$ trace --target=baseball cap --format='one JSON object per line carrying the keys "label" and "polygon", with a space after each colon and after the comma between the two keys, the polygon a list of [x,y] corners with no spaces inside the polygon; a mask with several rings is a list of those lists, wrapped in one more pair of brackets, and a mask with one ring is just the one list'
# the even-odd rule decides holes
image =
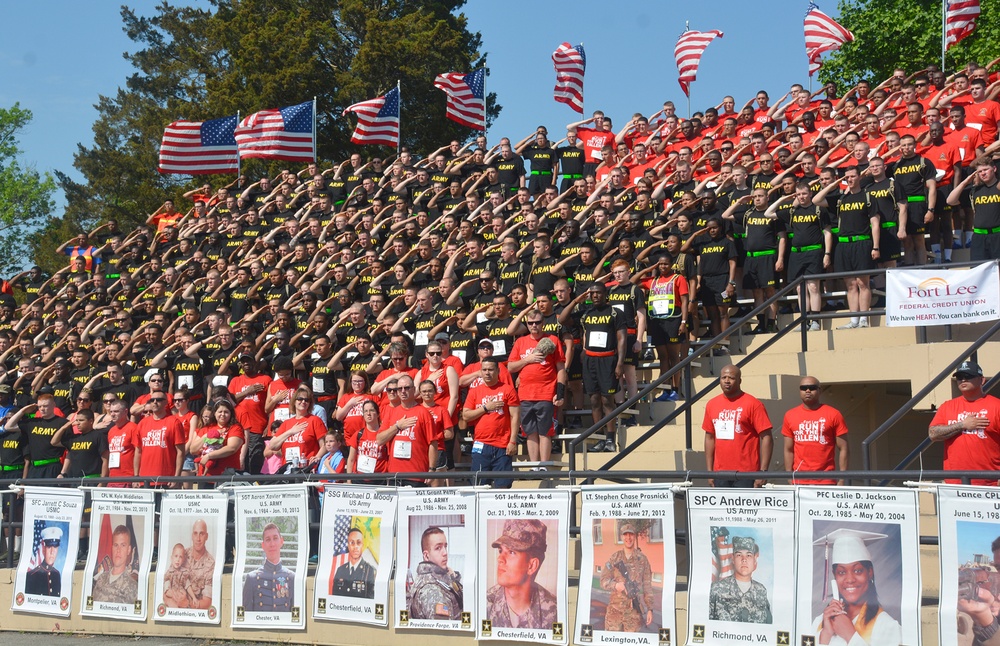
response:
{"label": "baseball cap", "polygon": [[483,338],[482,340],[481,338],[477,344],[477,348],[484,345],[488,345],[492,348],[493,347],[493,343],[491,339],[487,338]]}
{"label": "baseball cap", "polygon": [[511,519],[504,522],[502,534],[492,544],[493,549],[504,546],[517,551],[528,552],[545,552],[547,546],[546,539],[546,527],[542,521],[533,519]]}
{"label": "baseball cap", "polygon": [[433,340],[440,342],[450,342],[450,335],[445,332],[441,332],[436,334]]}
{"label": "baseball cap", "polygon": [[240,362],[246,360],[253,362],[255,360],[254,356],[246,353],[242,353],[244,354],[240,354],[238,358],[238,362]]}
{"label": "baseball cap", "polygon": [[630,533],[636,534],[635,526],[631,523],[624,523],[621,528],[621,534]]}
{"label": "baseball cap", "polygon": [[979,377],[983,376],[983,372],[979,364],[970,360],[966,360],[956,370],[955,375],[956,377],[964,375],[968,376]]}

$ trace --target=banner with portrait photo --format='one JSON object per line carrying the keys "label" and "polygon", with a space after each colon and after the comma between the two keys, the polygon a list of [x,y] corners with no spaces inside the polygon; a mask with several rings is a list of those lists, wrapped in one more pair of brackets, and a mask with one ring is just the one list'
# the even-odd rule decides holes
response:
{"label": "banner with portrait photo", "polygon": [[395,628],[473,631],[476,619],[475,606],[476,576],[476,492],[467,488],[425,490],[402,488],[399,492],[399,525],[396,544],[395,609]]}
{"label": "banner with portrait photo", "polygon": [[263,628],[272,630],[305,628],[305,583],[309,550],[308,491],[306,485],[276,485],[272,486],[234,486],[236,559],[233,570],[232,628]]}
{"label": "banner with portrait photo", "polygon": [[146,621],[148,606],[148,580],[152,557],[155,511],[155,492],[146,490],[117,488],[88,489],[91,499],[91,515],[89,552],[83,578],[81,616]]}
{"label": "banner with portrait photo", "polygon": [[315,619],[353,622],[383,626],[388,626],[389,580],[393,565],[393,544],[397,498],[395,490],[383,487],[327,484],[323,496],[322,523],[318,563],[313,596],[313,615]]}
{"label": "banner with portrait photo", "polygon": [[[16,611],[68,617],[70,613],[73,589],[72,576],[78,553],[81,520],[84,507],[84,494],[81,490],[30,486],[24,488],[23,545],[15,577],[12,610]],[[1,500],[14,502],[16,492],[6,492]]]}
{"label": "banner with portrait photo", "polygon": [[979,646],[985,641],[984,636],[998,625],[995,600],[1000,599],[1000,573],[995,565],[1000,562],[1000,507],[1000,492],[994,487],[940,485],[938,489],[940,587],[939,604],[939,644],[943,646],[974,645]]}
{"label": "banner with portrait photo", "polygon": [[568,623],[567,571],[570,497],[568,490],[533,490],[486,491],[478,494],[478,554],[477,639],[567,644],[569,627]]}
{"label": "banner with portrait photo", "polygon": [[885,487],[802,487],[797,490],[797,595],[795,644],[840,644],[854,636],[869,646],[909,645],[919,646],[921,638],[921,598],[917,491],[908,489]]}
{"label": "banner with portrait photo", "polygon": [[221,623],[222,573],[225,557],[225,542],[228,511],[228,497],[223,491],[165,491],[161,496],[158,558],[154,589],[155,621],[166,621],[217,624]]}
{"label": "banner with portrait photo", "polygon": [[772,646],[787,646],[794,629],[794,548],[795,495],[793,490],[693,488],[687,491],[688,543],[690,554],[688,644],[709,644],[716,646],[751,643]]}
{"label": "banner with portrait photo", "polygon": [[582,558],[574,642],[578,644],[635,644],[649,646],[674,646],[676,634],[675,607],[676,562],[673,489],[668,485],[650,485],[639,488],[628,486],[583,487],[582,494],[581,539]]}

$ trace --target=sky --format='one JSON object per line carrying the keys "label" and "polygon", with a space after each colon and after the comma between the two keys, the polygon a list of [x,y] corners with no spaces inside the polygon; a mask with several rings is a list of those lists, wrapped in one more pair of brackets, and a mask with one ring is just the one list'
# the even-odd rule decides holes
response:
{"label": "sky", "polygon": [[[678,85],[672,47],[688,21],[692,30],[720,29],[725,35],[708,46],[692,89],[692,111],[718,104],[726,93],[735,96],[738,108],[760,89],[766,89],[775,101],[795,82],[809,86],[802,23],[809,0],[767,0],[768,12],[760,11],[761,3],[730,0],[700,2],[619,0],[615,2],[536,0],[470,0],[463,9],[471,31],[480,31],[489,69],[487,91],[497,93],[503,111],[488,133],[491,144],[504,135],[519,140],[544,123],[554,141],[564,136],[563,125],[581,118],[566,105],[552,101],[555,76],[550,55],[561,42],[584,45],[587,61],[584,91],[586,116],[596,109],[603,110],[620,127],[637,111],[648,115],[660,109],[665,99],[676,102],[679,114],[687,114],[687,100]],[[32,111],[35,119],[19,136],[24,161],[43,172],[57,169],[78,180],[83,179],[71,166],[78,145],[91,146],[99,96],[113,96],[134,71],[122,55],[137,48],[123,33],[118,1],[41,0],[33,3],[9,3],[5,8],[5,28],[0,43],[0,107],[17,104]],[[139,0],[128,3],[141,15],[154,15],[156,2]],[[835,0],[817,0],[821,10],[834,17],[838,14]],[[438,72],[463,70],[428,70],[428,83]],[[406,128],[405,93],[401,127]]]}

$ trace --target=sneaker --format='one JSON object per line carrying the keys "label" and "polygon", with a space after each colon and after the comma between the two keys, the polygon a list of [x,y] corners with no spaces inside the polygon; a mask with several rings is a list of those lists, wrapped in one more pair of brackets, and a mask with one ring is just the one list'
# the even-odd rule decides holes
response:
{"label": "sneaker", "polygon": [[614,440],[609,439],[604,441],[603,448],[603,452],[617,452],[616,443]]}
{"label": "sneaker", "polygon": [[674,391],[670,390],[666,390],[652,400],[655,402],[660,402],[675,401],[675,399],[671,399],[672,395],[673,395]]}
{"label": "sneaker", "polygon": [[840,330],[855,329],[861,326],[857,323],[851,321],[844,325],[838,327],[835,329]]}
{"label": "sneaker", "polygon": [[962,248],[962,246],[961,242],[956,240],[957,241],[953,241],[952,248],[954,250],[958,250]]}
{"label": "sneaker", "polygon": [[819,321],[814,320],[809,323],[808,327],[808,331],[819,331],[821,330],[821,326]]}
{"label": "sneaker", "polygon": [[765,331],[768,333],[778,333],[778,328],[776,320],[769,320],[766,325]]}
{"label": "sneaker", "polygon": [[629,415],[627,416],[622,416],[620,419],[622,424],[627,427],[632,427],[637,425],[637,420],[635,415]]}
{"label": "sneaker", "polygon": [[680,394],[676,390],[672,390],[667,393],[666,401],[674,402],[680,400]]}
{"label": "sneaker", "polygon": [[861,328],[868,328],[869,326],[869,322],[867,317],[863,317],[859,319],[858,327]]}

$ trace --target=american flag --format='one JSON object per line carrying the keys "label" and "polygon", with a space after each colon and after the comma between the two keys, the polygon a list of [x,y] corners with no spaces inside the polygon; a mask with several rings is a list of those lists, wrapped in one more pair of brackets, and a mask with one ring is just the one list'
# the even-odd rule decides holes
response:
{"label": "american flag", "polygon": [[41,551],[42,543],[41,535],[46,526],[46,520],[35,519],[34,524],[31,555],[29,563],[29,570],[37,567],[43,562],[44,558]]}
{"label": "american flag", "polygon": [[435,78],[434,85],[445,92],[448,96],[446,114],[448,118],[465,126],[478,130],[485,131],[486,118],[485,111],[485,69],[480,69],[468,74],[451,72],[440,74]]}
{"label": "american flag", "polygon": [[980,15],[980,0],[946,0],[945,28],[946,44],[946,50],[950,48],[971,34],[975,29],[976,25],[975,21]]}
{"label": "american flag", "polygon": [[838,50],[844,43],[854,41],[854,34],[846,29],[821,11],[815,3],[810,2],[804,21],[804,31],[806,51],[809,62],[809,75],[811,76],[822,67],[822,63],[820,57],[822,53]]}
{"label": "american flag", "polygon": [[689,87],[691,82],[695,81],[700,61],[704,51],[713,39],[724,36],[723,32],[718,30],[712,30],[704,32],[687,30],[679,38],[676,44],[674,53],[679,75],[678,81],[684,93],[689,96]]}
{"label": "american flag", "polygon": [[574,48],[569,43],[563,42],[552,55],[556,76],[556,84],[554,90],[554,101],[568,104],[575,112],[583,113],[583,84],[586,65],[586,56],[582,43]]}
{"label": "american flag", "polygon": [[333,553],[334,557],[331,569],[331,582],[336,571],[343,564],[348,562],[348,558],[347,538],[352,525],[352,515],[338,515],[335,516],[333,536]]}
{"label": "american flag", "polygon": [[344,110],[343,115],[352,112],[358,114],[358,123],[351,139],[352,143],[359,144],[366,144],[385,145],[397,147],[399,143],[400,92],[398,88],[394,88],[383,96],[351,105]]}
{"label": "american flag", "polygon": [[733,572],[732,563],[733,551],[728,529],[725,527],[711,526],[712,550],[712,582],[731,576]]}
{"label": "american flag", "polygon": [[298,105],[276,109],[263,110],[252,114],[241,120],[235,131],[235,138],[241,158],[254,158],[309,162],[315,161],[315,151],[313,133],[314,103],[310,101]]}
{"label": "american flag", "polygon": [[178,120],[171,123],[165,128],[159,153],[158,171],[163,174],[186,174],[190,175],[234,173],[238,171],[238,161],[237,146],[234,134],[237,123],[236,115],[205,121]]}

